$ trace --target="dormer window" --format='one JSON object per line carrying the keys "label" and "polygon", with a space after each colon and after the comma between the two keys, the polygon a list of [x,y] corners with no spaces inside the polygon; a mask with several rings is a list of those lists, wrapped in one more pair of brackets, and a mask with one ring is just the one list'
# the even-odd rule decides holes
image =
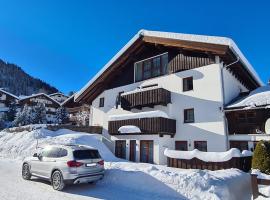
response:
{"label": "dormer window", "polygon": [[134,65],[135,71],[135,82],[136,82],[159,76],[163,75],[168,73],[168,53],[164,53],[157,56],[152,57],[135,63]]}

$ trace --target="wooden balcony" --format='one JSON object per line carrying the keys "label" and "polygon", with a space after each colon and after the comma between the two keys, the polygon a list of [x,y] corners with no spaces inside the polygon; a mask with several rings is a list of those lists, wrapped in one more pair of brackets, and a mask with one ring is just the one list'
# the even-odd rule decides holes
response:
{"label": "wooden balcony", "polygon": [[[152,117],[154,118],[149,118],[131,119],[125,120],[109,121],[109,126],[108,131],[109,129],[109,134],[114,135],[153,135],[159,134],[161,137],[164,135],[169,135],[173,138],[176,132],[176,121],[177,120],[160,117]],[[126,133],[128,134],[123,133],[119,133],[118,130],[121,126],[125,126],[126,125],[131,125],[139,127],[141,131],[141,133]]]}
{"label": "wooden balcony", "polygon": [[126,110],[129,110],[134,108],[139,109],[141,109],[143,107],[153,107],[156,105],[160,105],[167,106],[168,103],[171,103],[171,92],[163,88],[155,88],[153,89],[149,89],[142,91],[135,92],[128,94],[123,94],[121,97],[121,107]]}

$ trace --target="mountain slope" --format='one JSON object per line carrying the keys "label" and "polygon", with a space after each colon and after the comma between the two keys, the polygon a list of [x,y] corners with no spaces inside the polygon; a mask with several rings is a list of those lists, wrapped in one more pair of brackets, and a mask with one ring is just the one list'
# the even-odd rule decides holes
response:
{"label": "mountain slope", "polygon": [[0,88],[3,88],[11,93],[19,96],[20,95],[29,95],[42,92],[48,94],[58,92],[58,90],[45,82],[39,79],[34,78],[23,71],[21,68],[14,64],[6,63],[0,59]]}

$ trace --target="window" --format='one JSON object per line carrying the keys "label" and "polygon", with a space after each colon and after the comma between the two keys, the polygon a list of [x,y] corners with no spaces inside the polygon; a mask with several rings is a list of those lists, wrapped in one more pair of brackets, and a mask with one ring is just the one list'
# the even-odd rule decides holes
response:
{"label": "window", "polygon": [[189,150],[188,149],[187,141],[175,141],[175,150],[185,151]]}
{"label": "window", "polygon": [[248,123],[253,124],[251,123],[256,123],[256,113],[251,111],[247,112],[244,112],[238,113],[237,118],[238,122],[241,123]]}
{"label": "window", "polygon": [[163,75],[168,73],[168,66],[167,68],[168,62],[168,55],[169,54],[165,53],[145,60],[137,62],[134,64],[135,70],[135,80],[136,82],[159,76]]}
{"label": "window", "polygon": [[99,99],[99,107],[104,107],[104,97],[103,97]]}
{"label": "window", "polygon": [[194,148],[200,150],[200,151],[204,151],[207,152],[207,141],[194,141]]}
{"label": "window", "polygon": [[186,77],[188,78],[183,78],[183,90],[184,92],[187,91],[193,90],[193,77]]}
{"label": "window", "polygon": [[184,123],[193,123],[195,121],[194,118],[194,109],[193,108],[191,109],[185,109],[184,112]]}
{"label": "window", "polygon": [[237,148],[241,151],[246,150],[248,150],[248,141],[230,141],[230,148]]}
{"label": "window", "polygon": [[121,105],[121,94],[125,93],[123,92],[125,91],[120,91],[122,92],[119,92],[116,98],[116,109],[118,109],[118,106]]}
{"label": "window", "polygon": [[78,160],[91,159],[96,159],[101,158],[100,154],[99,154],[98,150],[75,150],[73,153],[74,158]]}

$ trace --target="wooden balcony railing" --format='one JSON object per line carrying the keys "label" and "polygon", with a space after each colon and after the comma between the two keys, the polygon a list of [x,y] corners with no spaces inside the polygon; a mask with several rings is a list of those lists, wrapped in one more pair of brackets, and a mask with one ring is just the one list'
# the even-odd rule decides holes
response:
{"label": "wooden balcony railing", "polygon": [[133,108],[141,109],[143,107],[152,107],[156,105],[160,105],[167,106],[168,103],[171,103],[171,92],[163,88],[156,88],[154,89],[150,89],[142,91],[140,91],[128,94],[123,94],[121,97],[121,107],[126,110],[129,110]]}
{"label": "wooden balcony railing", "polygon": [[134,135],[153,134],[157,134],[161,136],[166,135],[171,135],[173,138],[176,132],[176,121],[177,120],[160,117],[152,117],[154,118],[149,118],[131,119],[125,120],[109,121],[109,126],[108,131],[109,129],[109,134],[114,135],[124,135],[125,133],[119,133],[118,130],[121,126],[130,125],[136,126],[140,128],[141,132],[142,133],[127,133],[129,135]]}

